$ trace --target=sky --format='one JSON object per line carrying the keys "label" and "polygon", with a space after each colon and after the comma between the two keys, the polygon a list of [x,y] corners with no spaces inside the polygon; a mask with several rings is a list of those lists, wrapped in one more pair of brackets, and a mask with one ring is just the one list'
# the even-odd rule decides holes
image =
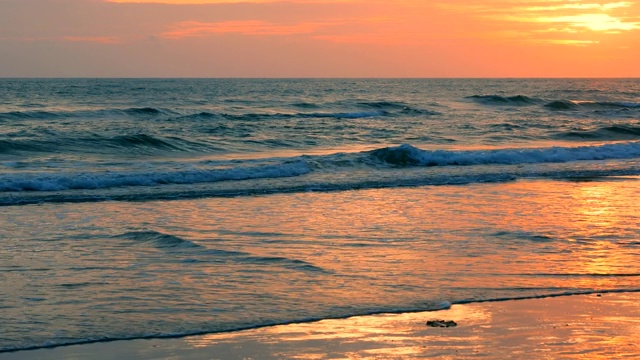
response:
{"label": "sky", "polygon": [[640,77],[640,1],[557,0],[287,0],[0,0],[0,77],[429,77]]}

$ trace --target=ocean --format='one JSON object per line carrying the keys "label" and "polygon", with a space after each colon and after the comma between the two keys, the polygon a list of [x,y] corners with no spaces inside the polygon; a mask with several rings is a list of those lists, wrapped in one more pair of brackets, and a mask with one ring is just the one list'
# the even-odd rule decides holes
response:
{"label": "ocean", "polygon": [[0,352],[122,339],[171,337],[231,331],[271,325],[376,313],[434,310],[461,303],[589,293],[640,291],[640,99],[639,79],[0,79]]}

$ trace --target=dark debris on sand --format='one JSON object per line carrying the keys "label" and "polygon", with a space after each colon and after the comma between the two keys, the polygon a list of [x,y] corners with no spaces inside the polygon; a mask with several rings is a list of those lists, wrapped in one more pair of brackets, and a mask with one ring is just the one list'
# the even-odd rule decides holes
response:
{"label": "dark debris on sand", "polygon": [[427,321],[426,325],[432,327],[456,327],[457,325],[456,321],[450,320],[429,320],[431,321]]}

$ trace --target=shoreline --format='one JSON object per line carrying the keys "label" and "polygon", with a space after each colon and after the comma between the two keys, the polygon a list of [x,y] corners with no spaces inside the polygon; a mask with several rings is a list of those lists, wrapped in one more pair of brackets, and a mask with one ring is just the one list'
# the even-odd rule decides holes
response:
{"label": "shoreline", "polygon": [[[640,355],[640,345],[634,340],[640,333],[640,293],[615,291],[552,296],[511,300],[495,300],[451,305],[448,309],[422,312],[390,313],[271,326],[231,332],[206,334],[172,338],[120,340],[0,353],[0,359],[12,360],[35,359],[74,359],[91,358],[104,360],[125,358],[138,359],[303,359],[386,358],[400,359],[423,358],[459,358],[480,356],[491,359],[520,358],[526,354],[527,358],[581,358],[585,356],[607,358]],[[426,322],[431,320],[454,320],[458,326],[446,328],[427,327]]]}

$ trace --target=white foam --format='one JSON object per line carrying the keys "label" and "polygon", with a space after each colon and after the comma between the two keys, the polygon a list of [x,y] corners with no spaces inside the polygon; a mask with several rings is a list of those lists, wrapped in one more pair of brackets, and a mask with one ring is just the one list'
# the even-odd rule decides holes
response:
{"label": "white foam", "polygon": [[304,161],[297,161],[273,165],[267,165],[248,167],[239,167],[227,169],[197,169],[167,172],[116,172],[82,173],[30,174],[11,174],[0,176],[0,191],[58,191],[74,189],[98,189],[131,186],[153,186],[167,184],[192,184],[232,180],[239,180],[263,178],[275,178],[299,176],[312,171]]}
{"label": "white foam", "polygon": [[406,144],[386,149],[382,157],[385,160],[392,163],[402,161],[406,164],[433,166],[495,164],[506,164],[559,163],[575,161],[615,159],[624,159],[640,157],[640,142],[629,142],[601,145],[573,147],[559,147],[516,149],[458,151],[438,150],[432,151],[419,149],[411,145]]}

